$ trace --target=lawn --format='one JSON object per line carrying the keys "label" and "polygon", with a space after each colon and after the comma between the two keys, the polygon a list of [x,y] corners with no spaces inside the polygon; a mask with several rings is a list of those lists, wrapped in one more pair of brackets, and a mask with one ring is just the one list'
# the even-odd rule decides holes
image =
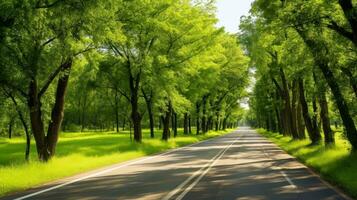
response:
{"label": "lawn", "polygon": [[131,142],[128,131],[125,131],[120,133],[108,132],[62,133],[59,140],[56,155],[52,160],[47,163],[38,162],[36,158],[35,145],[31,145],[31,158],[29,163],[24,162],[24,155],[25,143],[24,138],[16,138],[10,139],[0,138],[0,196],[13,192],[27,189],[47,182],[66,177],[108,165],[125,161],[179,147],[198,142],[206,139],[223,135],[229,133],[229,130],[216,132],[212,131],[204,135],[196,136],[194,135],[184,136],[181,129],[179,132],[179,137],[170,139],[168,143],[160,140],[161,133],[157,132],[157,138],[153,139],[149,138],[148,130],[143,131],[144,138],[142,144],[138,144]]}
{"label": "lawn", "polygon": [[324,179],[341,188],[354,197],[357,197],[357,153],[350,153],[350,145],[341,132],[336,132],[336,146],[334,147],[325,148],[323,144],[315,146],[310,146],[308,140],[298,141],[294,141],[289,137],[285,137],[279,134],[268,132],[262,129],[258,129],[259,133],[265,136],[289,153],[297,158],[308,166],[319,172]]}

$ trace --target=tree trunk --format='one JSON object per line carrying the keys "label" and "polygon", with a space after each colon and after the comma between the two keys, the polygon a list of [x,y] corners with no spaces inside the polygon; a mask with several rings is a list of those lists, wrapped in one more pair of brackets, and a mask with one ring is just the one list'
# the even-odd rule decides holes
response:
{"label": "tree trunk", "polygon": [[352,0],[339,0],[339,3],[343,11],[345,16],[351,27],[352,31],[352,37],[350,38],[356,47],[357,45],[357,14],[355,10],[357,9],[353,7],[353,5]]}
{"label": "tree trunk", "polygon": [[[330,88],[333,95],[341,117],[346,130],[346,134],[348,139],[352,146],[352,151],[357,151],[357,130],[352,117],[350,114],[348,106],[346,101],[340,89],[337,81],[333,73],[328,65],[328,58],[325,57],[328,55],[322,55],[322,53],[327,51],[325,45],[319,43],[319,42],[309,38],[302,30],[298,30],[299,34],[304,40],[307,45],[310,49],[314,57],[314,60],[316,64],[320,69],[326,80]],[[347,0],[340,0],[343,1],[349,1]]]}
{"label": "tree trunk", "polygon": [[8,128],[8,138],[11,139],[12,137],[12,131],[13,127],[12,129],[14,121],[13,117],[11,117]]}
{"label": "tree trunk", "polygon": [[115,91],[115,105],[114,107],[115,111],[115,115],[116,131],[118,134],[119,130],[119,104],[118,91]]}
{"label": "tree trunk", "polygon": [[207,121],[206,132],[208,132],[208,130],[212,130],[213,118],[213,116],[210,116]]}
{"label": "tree trunk", "polygon": [[33,78],[30,82],[29,86],[28,99],[28,106],[30,113],[30,119],[32,132],[34,136],[36,143],[36,147],[38,155],[39,160],[42,161],[47,161],[49,158],[49,151],[47,151],[47,145],[45,139],[44,125],[43,125],[41,109],[41,103],[38,94],[38,87],[37,80]]}
{"label": "tree trunk", "polygon": [[196,104],[196,135],[199,135],[200,133],[200,104],[198,101]]}
{"label": "tree trunk", "polygon": [[188,122],[189,134],[192,134],[191,125],[191,116],[188,117]]}
{"label": "tree trunk", "polygon": [[48,127],[47,135],[46,140],[47,138],[47,148],[50,157],[54,156],[58,139],[59,133],[63,119],[64,115],[64,109],[65,97],[69,79],[71,67],[72,67],[72,60],[68,60],[64,66],[63,64],[62,72],[63,72],[62,76],[58,79],[56,94],[55,103],[53,109],[52,107],[51,120]]}
{"label": "tree trunk", "polygon": [[357,150],[357,132],[356,127],[352,118],[349,112],[349,109],[340,89],[334,76],[332,72],[328,67],[327,65],[321,64],[320,63],[320,68],[322,71],[328,83],[335,98],[336,103],[338,108],[344,125],[346,129],[348,139],[353,147],[353,150]]}
{"label": "tree trunk", "polygon": [[155,137],[154,128],[155,124],[154,126],[154,115],[152,109],[148,112],[149,116],[150,130],[150,137],[153,138]]}
{"label": "tree trunk", "polygon": [[84,94],[84,98],[83,102],[84,101],[83,103],[81,115],[82,115],[81,118],[81,132],[83,132],[85,128],[86,114],[87,108],[86,110],[87,104],[87,94]]}
{"label": "tree trunk", "polygon": [[277,108],[275,108],[275,114],[277,119],[278,129],[279,133],[282,134],[283,134],[283,131],[282,124],[279,112],[279,109]]}
{"label": "tree trunk", "polygon": [[172,129],[174,133],[174,134],[175,139],[177,135],[177,114],[173,109],[172,111]]}
{"label": "tree trunk", "polygon": [[207,129],[206,126],[207,125],[206,122],[206,118],[207,102],[207,95],[204,95],[202,99],[202,116],[201,129],[203,133],[204,133],[208,132],[205,130]]}
{"label": "tree trunk", "polygon": [[153,91],[151,89],[150,94],[151,95],[147,95],[143,89],[142,91],[143,95],[145,100],[148,112],[149,117],[150,129],[150,137],[153,138],[155,137],[154,132],[154,118],[152,102]]}
{"label": "tree trunk", "polygon": [[[328,107],[328,103],[326,97],[326,85],[319,79],[321,78],[316,76],[320,74],[315,74],[315,70],[313,73],[313,77],[318,90],[317,93],[318,100],[320,108],[320,117],[324,134],[324,138],[325,146],[330,146],[334,144],[335,143],[334,134],[331,128],[329,114]],[[319,128],[321,128],[321,124],[319,124]]]}
{"label": "tree trunk", "polygon": [[215,127],[215,131],[218,131],[219,129],[220,118],[219,117],[219,112],[216,111],[216,120]]}
{"label": "tree trunk", "polygon": [[302,109],[300,101],[298,101],[297,104],[297,128],[300,141],[301,140],[305,139],[306,138],[305,133],[305,126],[303,122]]}
{"label": "tree trunk", "polygon": [[312,121],[315,132],[319,134],[317,135],[315,136],[318,137],[319,140],[321,140],[321,136],[319,127],[318,122],[318,112],[316,98],[314,95],[312,102],[313,104],[313,114]]}
{"label": "tree trunk", "polygon": [[282,80],[282,90],[284,102],[284,109],[286,124],[286,134],[293,137],[295,140],[297,137],[296,127],[293,126],[297,123],[294,123],[293,120],[293,113],[292,111],[290,97],[288,84],[286,78],[284,71],[282,67],[280,67],[280,76]]}
{"label": "tree trunk", "polygon": [[126,130],[125,129],[126,121],[126,117],[123,118],[122,131]]}
{"label": "tree trunk", "polygon": [[305,98],[305,94],[303,81],[301,78],[298,80],[299,84],[299,90],[300,104],[301,102],[303,116],[305,123],[309,135],[310,141],[311,139],[312,144],[318,144],[320,140],[321,139],[320,134],[315,128],[312,120],[309,113],[308,106],[308,105]]}
{"label": "tree trunk", "polygon": [[297,81],[295,80],[293,81],[292,94],[291,108],[292,122],[292,133],[293,139],[297,140],[300,139],[298,131],[297,120],[297,87]]}
{"label": "tree trunk", "polygon": [[349,68],[345,67],[347,68],[342,67],[341,69],[344,74],[349,78],[350,84],[354,93],[356,98],[357,98],[357,80],[354,76],[352,72],[351,72]]}
{"label": "tree trunk", "polygon": [[131,96],[130,94],[131,112],[131,118],[134,130],[134,141],[140,143],[141,143],[142,139],[142,132],[141,123],[142,117],[139,111],[139,107],[138,103],[139,97],[139,77],[135,78],[137,79],[135,81],[132,75],[130,70],[129,72],[129,76],[130,90]]}
{"label": "tree trunk", "polygon": [[329,114],[328,107],[328,103],[326,99],[326,94],[324,93],[322,93],[319,97],[320,112],[320,116],[322,121],[322,125],[324,133],[325,139],[325,144],[326,146],[333,145],[335,142],[334,133],[331,128]]}
{"label": "tree trunk", "polygon": [[162,128],[162,118],[163,117],[159,116],[158,124],[159,122],[158,127],[158,129],[161,130]]}
{"label": "tree trunk", "polygon": [[185,113],[184,116],[184,126],[183,124],[184,128],[184,133],[186,136],[189,132],[188,128],[189,130],[188,125],[188,113]]}
{"label": "tree trunk", "polygon": [[223,123],[222,127],[223,125],[222,130],[226,130],[227,128],[228,122],[227,121],[229,117],[229,115],[225,116],[225,117],[223,121]]}
{"label": "tree trunk", "polygon": [[170,137],[170,118],[172,114],[171,112],[172,112],[171,106],[171,102],[170,101],[167,107],[167,111],[165,111],[165,116],[161,117],[164,119],[162,119],[163,123],[163,129],[162,140],[167,141]]}
{"label": "tree trunk", "polygon": [[23,114],[19,107],[15,98],[10,92],[9,95],[14,104],[14,105],[19,117],[24,129],[26,137],[26,141],[25,156],[25,160],[28,161],[29,161],[30,150],[31,140],[30,134],[28,128],[28,126],[25,119]]}

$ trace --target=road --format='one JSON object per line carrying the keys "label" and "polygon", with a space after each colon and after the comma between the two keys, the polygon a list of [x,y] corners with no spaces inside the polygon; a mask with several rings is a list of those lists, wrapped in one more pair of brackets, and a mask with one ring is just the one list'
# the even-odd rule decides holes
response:
{"label": "road", "polygon": [[269,141],[248,128],[243,128],[227,135],[175,150],[161,154],[147,157],[83,174],[10,196],[2,199],[30,199],[43,200],[48,199],[89,200],[98,199],[103,200],[122,199],[126,200],[135,199],[155,200],[160,199],[166,200],[173,199],[179,200],[183,199],[188,200],[213,199],[220,200],[257,200],[270,199],[275,200],[286,199],[317,200],[323,199],[330,200],[349,199],[327,184],[305,167]]}

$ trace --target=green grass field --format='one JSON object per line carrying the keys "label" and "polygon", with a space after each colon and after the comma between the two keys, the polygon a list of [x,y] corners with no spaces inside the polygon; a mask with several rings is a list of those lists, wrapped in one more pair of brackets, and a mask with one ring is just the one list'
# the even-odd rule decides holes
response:
{"label": "green grass field", "polygon": [[170,139],[169,142],[160,141],[161,131],[157,131],[157,139],[149,139],[148,129],[143,131],[144,138],[142,144],[137,144],[130,141],[129,132],[123,132],[119,133],[109,132],[61,133],[57,149],[56,155],[49,163],[42,163],[37,161],[36,157],[35,144],[31,145],[31,159],[29,163],[24,162],[24,155],[25,143],[24,138],[18,138],[10,139],[0,138],[0,196],[13,192],[22,190],[51,181],[108,165],[121,162],[170,149],[187,145],[206,139],[223,135],[229,133],[229,131],[210,132],[204,135],[197,136],[193,135],[185,136],[182,135],[182,130],[179,131],[179,137]]}
{"label": "green grass field", "polygon": [[285,137],[276,133],[272,133],[262,129],[258,129],[259,133],[265,136],[289,153],[297,158],[311,168],[320,173],[323,178],[338,186],[354,197],[357,197],[357,153],[350,154],[350,145],[341,132],[336,132],[336,146],[334,147],[325,148],[323,144],[316,146],[309,146],[309,140],[298,141],[294,141],[289,137]]}

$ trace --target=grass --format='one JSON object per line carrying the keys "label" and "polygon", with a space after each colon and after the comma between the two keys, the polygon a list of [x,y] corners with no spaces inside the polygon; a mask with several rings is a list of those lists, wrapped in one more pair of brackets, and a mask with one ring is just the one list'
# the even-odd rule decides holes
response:
{"label": "grass", "polygon": [[302,162],[316,171],[325,179],[344,190],[352,196],[356,198],[357,196],[357,153],[350,153],[350,145],[341,132],[336,132],[336,146],[327,148],[322,144],[314,146],[311,146],[309,140],[295,141],[289,137],[285,137],[279,134],[269,132],[263,129],[258,129],[259,133],[265,136],[275,143],[287,152],[297,158]]}
{"label": "grass", "polygon": [[47,163],[42,163],[36,160],[35,144],[31,145],[31,159],[29,163],[24,162],[24,154],[25,142],[23,138],[16,138],[10,139],[0,138],[0,197],[12,192],[24,190],[44,183],[73,175],[108,165],[122,162],[140,157],[183,146],[201,141],[210,138],[220,136],[230,132],[226,131],[210,132],[204,135],[197,136],[193,135],[186,136],[182,135],[182,130],[179,131],[179,136],[166,142],[159,139],[161,134],[158,134],[156,139],[150,139],[148,130],[144,130],[143,133],[144,138],[142,144],[137,144],[130,141],[129,132],[123,132],[119,133],[109,132],[100,133],[96,132],[76,133],[62,133],[59,140],[56,155],[52,160]]}

